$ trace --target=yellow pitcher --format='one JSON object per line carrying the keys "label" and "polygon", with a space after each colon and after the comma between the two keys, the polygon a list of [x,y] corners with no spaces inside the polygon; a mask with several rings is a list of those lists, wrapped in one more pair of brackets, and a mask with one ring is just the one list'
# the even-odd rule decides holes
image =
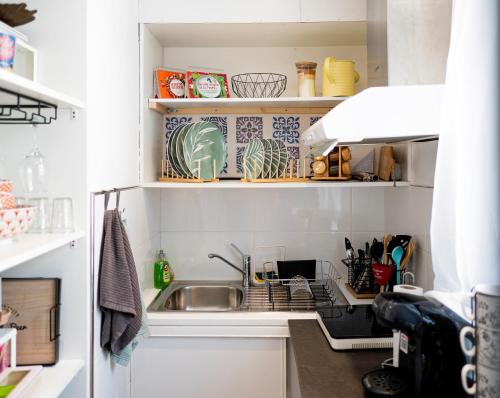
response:
{"label": "yellow pitcher", "polygon": [[323,96],[351,96],[355,94],[355,89],[354,84],[361,78],[354,68],[354,61],[346,60],[337,60],[333,57],[328,57],[324,60],[322,77],[323,79]]}

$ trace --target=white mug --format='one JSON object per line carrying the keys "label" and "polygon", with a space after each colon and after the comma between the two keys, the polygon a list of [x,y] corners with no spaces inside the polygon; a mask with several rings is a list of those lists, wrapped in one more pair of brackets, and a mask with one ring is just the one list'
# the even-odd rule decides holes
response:
{"label": "white mug", "polygon": [[[500,374],[498,369],[493,369],[483,365],[465,364],[462,369],[461,376],[462,386],[467,394],[480,396],[482,398],[498,398],[500,395]],[[467,382],[467,377],[469,373],[474,373],[476,382],[469,386]]]}
{"label": "white mug", "polygon": [[467,348],[466,338],[469,334],[472,335],[473,339],[475,339],[475,329],[470,326],[466,326],[461,329],[459,337],[460,343],[461,348],[464,354],[470,357],[474,357],[476,354],[476,344],[473,344],[471,348]]}
{"label": "white mug", "polygon": [[468,301],[474,299],[474,304],[472,309],[464,303],[464,313],[473,321],[475,321],[476,326],[486,328],[492,330],[500,330],[500,285],[481,284],[474,287],[472,291],[466,294]]}
{"label": "white mug", "polygon": [[[470,357],[476,357],[475,363],[498,369],[500,375],[500,331],[483,328],[480,327],[474,328],[470,326],[465,326],[460,332],[460,342],[461,348],[464,354]],[[471,335],[474,342],[471,348],[467,348],[467,335]]]}

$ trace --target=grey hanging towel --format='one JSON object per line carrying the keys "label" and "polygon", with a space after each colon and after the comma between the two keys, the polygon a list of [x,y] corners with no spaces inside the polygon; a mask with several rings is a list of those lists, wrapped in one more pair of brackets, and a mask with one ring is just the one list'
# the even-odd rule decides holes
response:
{"label": "grey hanging towel", "polygon": [[117,354],[131,342],[141,328],[142,309],[139,285],[133,256],[126,232],[118,210],[105,210],[99,281],[99,303],[102,313],[101,347]]}

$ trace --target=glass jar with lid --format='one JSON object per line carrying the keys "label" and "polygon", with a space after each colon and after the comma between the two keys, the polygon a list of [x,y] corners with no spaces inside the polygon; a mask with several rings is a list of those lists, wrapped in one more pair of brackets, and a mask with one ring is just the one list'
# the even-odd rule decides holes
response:
{"label": "glass jar with lid", "polygon": [[297,72],[298,96],[301,97],[312,97],[316,96],[315,85],[316,87],[315,80],[317,64],[318,63],[309,61],[300,61],[296,63]]}

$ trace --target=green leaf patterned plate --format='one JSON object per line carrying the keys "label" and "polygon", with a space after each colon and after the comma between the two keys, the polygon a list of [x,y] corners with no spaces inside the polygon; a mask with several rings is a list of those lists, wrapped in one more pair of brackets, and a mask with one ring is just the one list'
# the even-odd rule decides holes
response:
{"label": "green leaf patterned plate", "polygon": [[279,178],[280,152],[280,147],[276,139],[271,139],[272,151],[271,172],[271,178]]}
{"label": "green leaf patterned plate", "polygon": [[283,177],[287,168],[288,156],[288,154],[286,146],[283,141],[279,140],[275,140],[279,147],[279,151],[280,155],[279,162],[278,175],[276,176],[280,178]]}
{"label": "green leaf patterned plate", "polygon": [[271,178],[271,171],[272,159],[273,155],[272,148],[271,139],[260,139],[263,145],[264,149],[264,163],[260,178]]}
{"label": "green leaf patterned plate", "polygon": [[175,142],[175,155],[177,162],[181,169],[183,173],[183,175],[191,178],[195,177],[190,171],[185,161],[184,154],[184,144],[185,138],[190,128],[193,123],[186,124],[184,129],[180,129],[177,134],[178,136]]}
{"label": "green leaf patterned plate", "polygon": [[172,171],[179,177],[183,177],[182,169],[180,167],[177,161],[176,153],[175,148],[175,141],[177,140],[178,134],[180,130],[187,126],[183,124],[176,127],[169,137],[167,144],[167,159],[169,162],[170,174]]}
{"label": "green leaf patterned plate", "polygon": [[[226,147],[225,147],[223,134],[215,124],[210,122],[203,121],[194,123],[191,125],[184,139],[183,152],[184,160],[190,172],[197,177],[199,176],[203,179],[210,179],[220,174],[223,169],[227,156]],[[215,174],[214,171],[214,159],[215,161]]]}
{"label": "green leaf patterned plate", "polygon": [[264,146],[260,139],[253,139],[246,147],[243,156],[243,166],[246,171],[246,177],[251,179],[253,178],[257,178],[262,172],[264,161],[265,156],[264,151]]}

